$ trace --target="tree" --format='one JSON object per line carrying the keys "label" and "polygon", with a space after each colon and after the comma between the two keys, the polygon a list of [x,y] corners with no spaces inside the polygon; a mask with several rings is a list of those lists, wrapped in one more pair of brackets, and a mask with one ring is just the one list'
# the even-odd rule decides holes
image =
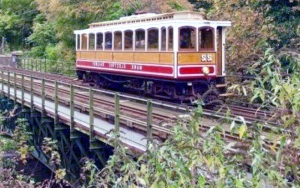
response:
{"label": "tree", "polygon": [[160,13],[177,11],[184,10],[192,10],[193,6],[186,0],[170,0],[166,1],[154,0],[141,0],[143,1],[137,0],[121,0],[122,8],[130,12],[153,13]]}
{"label": "tree", "polygon": [[[118,17],[122,14],[119,7],[117,2],[113,0],[114,1],[86,0],[68,1],[56,0],[35,0],[39,11],[44,14],[47,20],[47,24],[52,27],[55,32],[55,37],[58,42],[55,46],[59,49],[63,49],[60,56],[56,58],[56,60],[60,59],[61,60],[67,59],[70,60],[74,59],[75,55],[74,49],[75,43],[73,31],[79,29],[87,28],[89,23],[103,20],[112,19]],[[52,44],[51,49],[55,51]],[[34,30],[38,33],[40,31]]]}
{"label": "tree", "polygon": [[25,39],[31,34],[32,30],[31,31],[33,20],[38,13],[38,10],[36,9],[36,5],[33,0],[2,0],[0,3],[0,34],[6,38],[8,43],[12,49],[21,49],[26,47]]}
{"label": "tree", "polygon": [[32,46],[30,53],[31,56],[38,57],[45,57],[45,51],[47,47],[47,46],[51,46],[56,44],[57,42],[55,30],[53,25],[45,20],[43,15],[39,14],[36,18],[34,23],[33,26],[33,33],[27,38],[27,42]]}
{"label": "tree", "polygon": [[265,19],[264,22],[264,26],[261,30],[268,32],[267,42],[275,49],[279,49],[291,43],[294,38],[299,37],[299,33],[297,33],[300,23],[300,1],[296,0],[283,0],[279,1],[275,0],[270,1],[256,0],[252,1],[254,9],[255,9],[262,13]]}

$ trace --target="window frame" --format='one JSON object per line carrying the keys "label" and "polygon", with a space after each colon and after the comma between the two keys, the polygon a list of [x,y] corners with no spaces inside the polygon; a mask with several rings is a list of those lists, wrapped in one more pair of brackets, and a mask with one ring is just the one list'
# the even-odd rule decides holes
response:
{"label": "window frame", "polygon": [[[216,38],[215,33],[215,29],[214,27],[206,26],[201,26],[203,27],[199,27],[198,30],[198,39],[197,44],[198,42],[198,48],[200,52],[211,51],[215,51],[215,42]],[[202,41],[202,35],[201,37],[202,33],[201,30],[203,30],[204,29],[210,29],[211,31],[212,37],[211,41],[212,47],[208,48],[203,48],[201,47]]]}
{"label": "window frame", "polygon": [[[178,28],[178,51],[197,51],[197,40],[196,33],[197,27],[191,26],[182,26]],[[181,42],[182,40],[186,41],[186,43],[187,47],[182,47],[181,44],[182,46]],[[188,36],[185,36],[183,29],[185,30],[189,30],[189,32]],[[192,48],[192,44],[194,40],[195,41],[194,45]],[[194,36],[193,35],[193,40],[192,37],[192,32]],[[180,38],[184,37],[183,38],[183,39]]]}

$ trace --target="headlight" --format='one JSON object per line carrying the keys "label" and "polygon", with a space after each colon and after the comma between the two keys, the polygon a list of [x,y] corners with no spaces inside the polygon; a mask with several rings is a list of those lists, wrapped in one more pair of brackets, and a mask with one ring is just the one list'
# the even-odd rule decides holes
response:
{"label": "headlight", "polygon": [[203,67],[202,70],[203,74],[208,75],[209,73],[209,68],[207,67]]}

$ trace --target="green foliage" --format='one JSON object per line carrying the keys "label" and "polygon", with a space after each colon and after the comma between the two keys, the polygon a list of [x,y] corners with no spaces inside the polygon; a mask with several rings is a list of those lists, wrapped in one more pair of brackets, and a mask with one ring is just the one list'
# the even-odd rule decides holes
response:
{"label": "green foliage", "polygon": [[27,159],[33,149],[28,143],[31,138],[31,133],[27,131],[28,121],[25,119],[18,119],[16,122],[17,125],[14,132],[14,136],[13,136],[17,145],[17,152],[20,156],[19,159],[22,163],[26,164],[27,163]]}
{"label": "green foliage", "polygon": [[22,49],[26,46],[25,39],[29,36],[32,31],[31,29],[33,20],[38,13],[37,8],[36,10],[36,5],[33,0],[2,0],[0,3],[0,36],[4,36],[12,49]]}
{"label": "green foliage", "polygon": [[211,4],[212,6],[206,10],[208,19],[219,20],[228,20],[233,22],[232,26],[227,31],[227,52],[226,50],[227,58],[227,70],[236,74],[237,67],[250,67],[252,63],[252,58],[254,54],[258,57],[263,56],[263,53],[269,46],[277,50],[288,46],[296,40],[300,39],[299,31],[300,15],[299,13],[300,9],[300,1],[293,1],[285,0],[279,1],[272,1],[258,0],[244,1],[230,0],[226,1],[214,0],[207,0],[205,1],[196,1],[199,2],[206,2]]}
{"label": "green foliage", "polygon": [[[18,126],[21,126],[14,133],[14,135],[18,138],[12,137],[16,140],[10,140],[6,138],[6,139],[1,138],[0,143],[0,187],[34,187],[34,183],[31,178],[32,177],[24,175],[16,170],[17,164],[18,164],[17,160],[21,159],[21,162],[26,162],[26,159],[22,157],[28,154],[28,150],[30,150],[26,140],[28,140],[29,136],[28,132],[26,130],[26,125],[25,127],[26,121],[25,123],[23,119],[21,119],[17,121]],[[11,150],[17,150],[16,154],[19,154],[19,157],[14,157],[15,155],[14,151]]]}
{"label": "green foliage", "polygon": [[178,11],[183,10],[192,10],[192,5],[186,0],[169,0],[165,1],[153,0],[121,0],[122,8],[123,9],[128,13],[145,13],[143,12],[150,13],[162,13]]}
{"label": "green foliage", "polygon": [[[116,2],[112,4],[112,8],[108,10],[106,11],[108,11],[104,18],[102,19],[109,20],[113,20],[118,19],[123,15],[125,14],[125,10],[122,7],[120,2]],[[128,13],[132,12],[132,10],[127,10],[127,14]]]}
{"label": "green foliage", "polygon": [[17,146],[16,142],[10,139],[5,138],[0,136],[0,151],[7,151],[14,150],[18,147]]}
{"label": "green foliage", "polygon": [[[77,1],[62,1],[50,0],[52,1],[44,0],[34,0],[37,4],[38,10],[42,12],[45,16],[47,21],[42,26],[41,30],[38,30],[39,26],[35,24],[36,29],[32,35],[30,36],[29,40],[36,39],[39,41],[46,35],[46,39],[50,42],[42,41],[47,43],[45,44],[37,43],[38,46],[42,45],[44,47],[44,51],[42,53],[45,57],[50,56],[51,59],[62,60],[73,60],[75,55],[74,50],[75,43],[73,31],[79,29],[87,28],[89,23],[104,20],[111,19],[115,19],[119,17],[122,13],[120,8],[120,4],[115,1],[105,1],[91,0],[85,1],[81,0]],[[59,51],[60,55],[54,55],[52,51]],[[41,57],[41,54],[33,53]],[[49,29],[44,28],[49,26]],[[31,42],[37,42],[35,40]],[[64,47],[63,49],[60,47]]]}
{"label": "green foliage", "polygon": [[299,37],[299,34],[297,34],[297,29],[299,28],[300,20],[300,2],[295,0],[268,1],[257,0],[253,0],[253,7],[261,12],[265,18],[265,24],[264,22],[265,27],[272,27],[268,29],[269,33],[268,42],[271,47],[278,49],[285,45],[289,44],[293,38]]}
{"label": "green foliage", "polygon": [[[275,143],[280,142],[279,146],[276,144],[270,149],[266,143],[270,141],[270,137],[262,136],[263,128],[262,124],[256,124],[251,127],[246,126],[245,122],[241,123],[235,122],[231,127],[231,135],[238,134],[241,139],[236,142],[228,142],[223,135],[226,125],[215,125],[206,130],[205,126],[201,126],[202,110],[200,107],[192,113],[190,117],[180,119],[177,126],[174,127],[173,136],[168,139],[162,144],[158,145],[153,143],[150,147],[149,152],[145,153],[135,160],[126,154],[126,150],[119,146],[116,147],[115,154],[110,159],[104,169],[98,172],[94,168],[93,163],[89,163],[88,177],[93,180],[87,186],[104,187],[150,187],[154,188],[163,187],[262,187],[267,186],[282,187],[295,186],[299,184],[298,176],[294,173],[300,169],[296,164],[290,165],[282,161],[291,161],[291,156],[287,156],[283,153],[287,145],[286,136],[282,135],[272,142]],[[295,182],[288,182],[286,178],[291,173],[295,175]],[[251,141],[248,140],[248,133],[251,133]],[[250,167],[244,166],[247,163]]]}
{"label": "green foliage", "polygon": [[89,159],[85,158],[81,160],[82,164],[83,164],[82,171],[80,175],[81,182],[84,188],[85,187],[93,187],[95,185],[95,181],[97,181],[93,178],[95,178],[97,173],[99,173],[99,170],[93,161]]}
{"label": "green foliage", "polygon": [[36,22],[33,26],[33,33],[27,38],[28,42],[32,47],[30,52],[30,56],[37,57],[43,57],[47,56],[47,50],[46,52],[47,47],[55,45],[56,41],[55,34],[52,24],[47,22],[41,23]]}
{"label": "green foliage", "polygon": [[212,2],[204,0],[189,0],[190,3],[194,5],[194,8],[195,10],[204,9],[208,11],[212,8]]}
{"label": "green foliage", "polygon": [[[278,108],[285,110],[291,111],[293,115],[297,115],[300,110],[300,94],[299,90],[300,84],[299,70],[300,66],[300,59],[294,58],[288,55],[284,55],[281,57],[277,56],[272,49],[266,50],[265,56],[252,66],[251,73],[255,75],[256,79],[252,84],[251,89],[254,94],[251,101],[259,99],[264,104],[269,104],[273,105]],[[280,59],[285,59],[284,65]]]}
{"label": "green foliage", "polygon": [[42,150],[47,156],[48,156],[49,160],[48,162],[53,171],[54,169],[55,177],[52,181],[52,179],[45,181],[44,184],[46,187],[50,187],[56,184],[63,186],[64,185],[68,185],[68,182],[65,180],[64,179],[66,175],[66,169],[62,168],[60,168],[61,166],[61,157],[59,151],[58,153],[58,149],[57,140],[52,140],[54,139],[46,137],[43,139]]}

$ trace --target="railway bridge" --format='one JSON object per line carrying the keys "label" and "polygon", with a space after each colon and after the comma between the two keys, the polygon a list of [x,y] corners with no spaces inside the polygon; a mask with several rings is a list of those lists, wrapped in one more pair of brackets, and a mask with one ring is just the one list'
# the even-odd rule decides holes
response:
{"label": "railway bridge", "polygon": [[12,135],[18,118],[22,123],[27,125],[27,131],[32,135],[29,141],[34,147],[33,155],[39,160],[53,170],[54,166],[49,165],[50,156],[48,156],[42,152],[42,147],[43,139],[47,137],[57,141],[58,149],[61,155],[62,160],[61,167],[66,169],[68,175],[67,179],[74,180],[78,178],[81,165],[81,159],[86,158],[93,159],[100,168],[104,166],[109,157],[113,153],[115,145],[121,145],[128,148],[128,153],[132,155],[137,155],[146,151],[151,141],[160,142],[166,138],[170,133],[170,129],[176,121],[178,115],[187,112],[185,108],[180,108],[170,105],[141,98],[88,87],[74,78],[35,71],[28,71],[11,66],[3,65],[2,63],[0,71],[0,109],[5,115],[1,128],[1,132]]}
{"label": "railway bridge", "polygon": [[[50,157],[42,152],[42,145],[45,137],[57,140],[58,149],[62,159],[61,168],[66,169],[68,180],[77,180],[82,165],[81,160],[85,158],[93,159],[100,169],[105,165],[110,155],[112,155],[116,146],[126,147],[130,155],[136,156],[146,151],[152,142],[163,142],[168,136],[172,134],[171,129],[177,122],[179,117],[190,113],[192,108],[188,108],[164,102],[142,98],[137,96],[93,88],[71,76],[61,76],[52,72],[72,75],[72,70],[61,62],[59,67],[48,67],[52,64],[44,60],[23,59],[19,62],[15,56],[12,61],[0,64],[0,109],[6,115],[0,129],[2,133],[12,134],[16,126],[16,120],[26,125],[31,137],[29,141],[34,148],[33,155],[51,169],[55,171],[57,167],[49,165]],[[216,124],[222,124],[225,130],[224,138],[235,141],[240,140],[238,133],[232,134],[231,125],[223,121],[224,119],[250,125],[259,120],[264,121],[272,119],[273,113],[260,110],[231,105],[223,110],[213,110],[205,109],[202,113],[203,117],[199,122],[199,133],[207,131]],[[228,117],[228,107],[230,107],[232,115]],[[272,120],[271,124],[277,125]],[[273,129],[272,125],[267,129]],[[236,117],[243,117],[242,120]]]}

